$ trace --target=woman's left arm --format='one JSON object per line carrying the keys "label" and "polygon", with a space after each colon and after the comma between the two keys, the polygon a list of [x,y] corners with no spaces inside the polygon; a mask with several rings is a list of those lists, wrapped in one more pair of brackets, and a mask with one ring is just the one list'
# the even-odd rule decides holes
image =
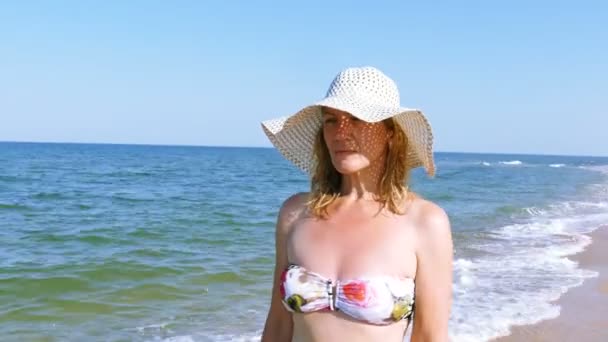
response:
{"label": "woman's left arm", "polygon": [[418,342],[441,342],[448,341],[448,324],[452,301],[453,244],[449,219],[444,210],[431,202],[425,202],[422,206],[418,220],[417,233],[417,246],[416,251],[417,263],[415,295],[415,306],[413,328],[411,341]]}

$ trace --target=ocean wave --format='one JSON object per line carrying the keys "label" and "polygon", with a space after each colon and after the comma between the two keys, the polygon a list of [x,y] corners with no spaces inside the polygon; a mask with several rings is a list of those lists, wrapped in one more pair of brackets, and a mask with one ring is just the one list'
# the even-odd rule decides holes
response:
{"label": "ocean wave", "polygon": [[170,301],[190,298],[189,294],[185,293],[184,289],[174,286],[163,284],[140,284],[134,286],[122,288],[106,293],[103,298],[105,302],[128,304],[145,304],[151,301]]}
{"label": "ocean wave", "polygon": [[[587,278],[597,276],[597,272],[578,268],[578,264],[566,257],[583,251],[592,241],[586,234],[608,220],[608,214],[596,210],[597,214],[555,218],[539,217],[535,214],[545,215],[555,209],[547,208],[541,212],[533,207],[527,208],[534,216],[526,223],[507,225],[488,232],[485,241],[476,242],[469,246],[486,254],[472,259],[461,258],[454,260],[454,296],[459,299],[453,303],[453,317],[460,317],[450,330],[453,341],[486,340],[508,334],[510,325],[533,324],[541,320],[559,316],[559,307],[551,303],[570,288],[578,286]],[[487,311],[491,308],[500,308],[488,320]],[[573,207],[579,207],[580,203],[575,204],[569,203]],[[483,322],[482,326],[474,322]]]}
{"label": "ocean wave", "polygon": [[203,284],[211,284],[234,283],[243,285],[248,284],[253,284],[253,281],[247,277],[242,276],[245,275],[240,272],[225,271],[223,272],[218,272],[205,274],[197,277],[196,282]]}
{"label": "ocean wave", "polygon": [[549,205],[545,213],[546,216],[575,216],[587,214],[591,214],[608,209],[608,202],[600,202],[578,201],[567,201]]}
{"label": "ocean wave", "polygon": [[4,209],[23,210],[32,210],[32,208],[28,206],[19,204],[10,204],[0,203],[0,209]]}
{"label": "ocean wave", "polygon": [[164,342],[195,342],[197,341],[192,338],[194,337],[189,335],[185,335],[183,336],[179,336],[169,337],[162,340]]}
{"label": "ocean wave", "polygon": [[[197,342],[201,341],[216,342],[259,342],[261,338],[262,331],[255,332],[248,333],[218,334],[212,334],[208,332],[198,332],[186,335],[178,335],[164,338],[160,341],[165,342]],[[158,341],[156,338],[154,341]]]}
{"label": "ocean wave", "polygon": [[[212,336],[209,336],[210,340],[214,342],[257,342],[261,340],[262,331],[256,331],[256,332],[236,334],[220,334]],[[162,341],[165,342],[167,341]]]}
{"label": "ocean wave", "polygon": [[518,160],[515,160],[511,161],[501,161],[498,163],[505,165],[520,165],[524,164],[520,161]]}
{"label": "ocean wave", "polygon": [[115,194],[111,196],[112,201],[113,200],[122,201],[130,203],[148,202],[152,202],[157,200],[158,199],[150,198],[141,198],[130,197],[126,194]]}
{"label": "ocean wave", "polygon": [[94,286],[93,282],[75,276],[43,275],[39,275],[36,277],[25,277],[18,275],[13,277],[2,279],[3,287],[16,298],[26,298],[28,299],[37,298],[43,288],[45,295],[51,297],[55,295],[78,292],[85,293],[90,291]]}
{"label": "ocean wave", "polygon": [[142,281],[148,281],[152,279],[158,279],[170,277],[178,277],[185,273],[178,267],[173,267],[158,265],[154,265],[131,261],[127,262],[112,260],[107,260],[102,264],[88,263],[80,265],[73,273],[80,279],[95,282],[109,282],[122,281],[134,283]]}
{"label": "ocean wave", "polygon": [[169,324],[168,322],[166,323],[150,324],[142,326],[136,327],[135,329],[141,334],[151,331],[157,332],[158,331],[164,331]]}
{"label": "ocean wave", "polygon": [[550,164],[549,167],[556,168],[560,168],[565,166],[565,164]]}
{"label": "ocean wave", "polygon": [[32,198],[37,199],[43,200],[60,199],[65,198],[65,197],[62,193],[56,192],[40,192],[31,196]]}
{"label": "ocean wave", "polygon": [[97,246],[108,245],[129,244],[133,243],[131,241],[116,239],[118,238],[101,235],[91,234],[79,234],[76,238],[78,241],[92,245]]}
{"label": "ocean wave", "polygon": [[543,216],[547,214],[547,211],[548,210],[535,207],[527,207],[522,210],[531,216]]}
{"label": "ocean wave", "polygon": [[510,206],[500,207],[496,210],[502,213],[513,214],[522,213],[530,217],[543,217],[547,218],[566,217],[578,217],[582,215],[590,215],[608,209],[608,202],[575,201],[566,201],[552,204],[550,204],[544,207],[538,207],[536,206],[520,208]]}
{"label": "ocean wave", "polygon": [[600,165],[592,166],[586,165],[588,166],[579,166],[580,168],[588,170],[600,172],[606,174],[608,174],[608,165]]}

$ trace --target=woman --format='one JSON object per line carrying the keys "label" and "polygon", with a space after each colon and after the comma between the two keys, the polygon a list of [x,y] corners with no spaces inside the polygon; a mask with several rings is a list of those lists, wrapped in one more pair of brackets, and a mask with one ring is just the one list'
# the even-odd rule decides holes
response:
{"label": "woman", "polygon": [[412,167],[423,166],[431,177],[435,171],[432,152],[432,132],[427,120],[420,111],[400,107],[398,88],[392,80],[374,67],[344,69],[333,81],[324,99],[287,118],[265,121],[261,125],[271,141],[286,158],[311,175],[311,192],[294,194],[284,202],[279,212],[276,230],[276,262],[271,304],[262,336],[262,342],[287,341],[374,341],[393,342],[402,341],[409,324],[413,320],[411,341],[448,341],[447,329],[452,296],[452,271],[453,249],[449,219],[440,207],[408,191],[407,178]]}

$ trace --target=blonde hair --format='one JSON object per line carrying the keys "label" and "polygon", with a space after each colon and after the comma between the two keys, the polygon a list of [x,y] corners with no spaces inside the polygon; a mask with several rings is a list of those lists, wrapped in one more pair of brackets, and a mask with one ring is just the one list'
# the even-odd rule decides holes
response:
{"label": "blonde hair", "polygon": [[[402,205],[404,199],[411,195],[408,188],[410,168],[407,164],[407,137],[393,117],[382,121],[393,133],[390,139],[384,173],[380,181],[380,189],[377,200],[381,203],[383,207],[396,214],[403,214]],[[308,206],[314,217],[327,218],[327,209],[340,195],[342,176],[333,166],[329,152],[323,136],[322,126],[316,136],[313,151],[316,163],[311,182],[311,190]]]}

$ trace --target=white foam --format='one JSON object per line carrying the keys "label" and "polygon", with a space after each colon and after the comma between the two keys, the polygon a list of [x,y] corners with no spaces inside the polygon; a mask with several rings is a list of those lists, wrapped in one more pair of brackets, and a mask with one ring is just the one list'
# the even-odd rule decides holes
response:
{"label": "white foam", "polygon": [[147,331],[154,330],[161,330],[165,329],[168,323],[161,323],[157,324],[151,324],[135,328],[139,333],[143,333]]}
{"label": "white foam", "polygon": [[213,341],[216,342],[257,342],[261,341],[261,331],[250,333],[236,334],[232,334],[218,335],[213,337]]}
{"label": "white foam", "polygon": [[473,268],[473,262],[469,260],[460,258],[454,261],[454,268],[459,270],[459,276],[455,280],[455,282],[465,288],[469,287],[475,283],[476,279],[474,273],[472,272]]}
{"label": "white foam", "polygon": [[580,168],[595,171],[600,172],[606,174],[608,174],[608,165],[598,165],[594,166],[580,166]]}
{"label": "white foam", "polygon": [[524,164],[520,161],[518,160],[515,160],[511,161],[501,161],[498,163],[505,165],[520,165]]}
{"label": "white foam", "polygon": [[597,272],[580,269],[576,263],[568,259],[567,256],[580,252],[591,242],[590,238],[583,234],[598,226],[598,222],[608,222],[608,213],[599,212],[594,215],[583,215],[578,217],[562,216],[564,207],[571,211],[583,207],[599,207],[583,202],[567,202],[546,210],[528,208],[531,215],[530,222],[504,226],[488,233],[488,238],[466,247],[486,252],[485,256],[469,259],[458,258],[454,262],[454,299],[450,324],[450,337],[452,341],[483,341],[508,334],[511,325],[532,324],[542,320],[557,317],[560,311],[559,307],[551,303],[572,287],[580,285],[585,278],[597,276]]}
{"label": "white foam", "polygon": [[488,162],[483,161],[481,164],[484,166],[489,166],[492,165]]}
{"label": "white foam", "polygon": [[163,338],[155,338],[148,341],[151,342],[220,342],[257,342],[261,341],[261,335],[262,331],[235,333],[215,333],[208,331],[203,331],[185,335],[181,335]]}
{"label": "white foam", "polygon": [[547,211],[546,210],[535,207],[530,207],[528,208],[524,208],[523,210],[532,216],[542,216],[546,215]]}
{"label": "white foam", "polygon": [[549,167],[556,168],[560,168],[565,166],[565,164],[550,164]]}
{"label": "white foam", "polygon": [[185,336],[178,336],[166,338],[161,341],[165,342],[195,342],[195,341],[192,336],[187,335]]}
{"label": "white foam", "polygon": [[[482,341],[509,334],[511,325],[533,324],[542,320],[557,317],[561,309],[552,303],[570,288],[580,285],[587,278],[597,276],[597,272],[583,269],[568,257],[584,250],[591,242],[591,238],[585,234],[608,222],[608,187],[604,184],[592,184],[585,189],[588,194],[585,201],[566,201],[542,207],[530,207],[523,210],[529,217],[520,218],[520,223],[503,226],[486,233],[488,239],[480,239],[466,247],[485,252],[483,256],[465,259],[461,258],[454,261],[454,299],[450,324],[450,336],[452,341]],[[608,166],[594,169],[608,173]]]}
{"label": "white foam", "polygon": [[[585,221],[594,220],[589,224],[601,224],[608,221],[608,201],[593,202],[587,201],[567,201],[550,205],[545,208],[531,207],[523,208],[523,211],[531,217],[539,219],[542,218],[559,218],[567,221],[573,218],[581,222]],[[601,216],[604,211],[607,215]]]}

